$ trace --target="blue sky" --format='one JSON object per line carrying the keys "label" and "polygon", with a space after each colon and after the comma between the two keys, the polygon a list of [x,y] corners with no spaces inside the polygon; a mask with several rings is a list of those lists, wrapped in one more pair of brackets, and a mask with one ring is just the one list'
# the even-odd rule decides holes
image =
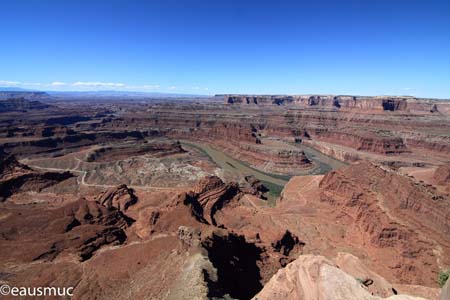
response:
{"label": "blue sky", "polygon": [[101,1],[0,0],[0,85],[47,90],[129,90],[205,94],[225,93],[286,94],[319,93],[371,95],[382,94],[450,98],[450,1],[446,0],[387,0],[367,1],[363,0],[257,1],[234,0],[174,1],[170,0],[152,1],[113,0]]}

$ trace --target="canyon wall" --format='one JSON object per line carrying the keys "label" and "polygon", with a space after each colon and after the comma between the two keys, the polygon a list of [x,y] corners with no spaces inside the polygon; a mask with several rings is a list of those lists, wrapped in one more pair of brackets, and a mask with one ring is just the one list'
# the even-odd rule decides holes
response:
{"label": "canyon wall", "polygon": [[304,107],[324,107],[338,109],[354,109],[368,111],[394,111],[417,112],[436,113],[438,112],[446,114],[450,113],[450,103],[439,101],[432,99],[424,99],[407,96],[377,96],[373,97],[367,96],[326,95],[295,95],[291,96],[283,95],[223,95],[226,104],[273,106],[278,106],[282,105]]}

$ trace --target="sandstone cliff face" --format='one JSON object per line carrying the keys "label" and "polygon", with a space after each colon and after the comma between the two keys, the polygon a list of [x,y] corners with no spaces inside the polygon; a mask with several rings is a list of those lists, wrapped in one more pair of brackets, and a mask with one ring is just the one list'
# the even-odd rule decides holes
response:
{"label": "sandstone cliff face", "polygon": [[[216,176],[202,178],[189,192],[157,202],[153,192],[148,203],[140,197],[145,194],[138,190],[139,200],[135,205],[129,205],[133,192],[125,186],[113,188],[94,197],[97,201],[82,199],[51,209],[41,206],[18,206],[7,202],[2,204],[0,219],[0,245],[4,251],[1,258],[7,264],[0,266],[15,276],[10,280],[27,282],[36,275],[39,283],[44,285],[54,282],[54,275],[47,268],[62,278],[65,284],[77,286],[76,299],[92,299],[92,294],[98,299],[122,299],[130,296],[136,299],[184,299],[188,297],[194,299],[222,298],[249,299],[263,288],[257,299],[274,299],[296,297],[317,292],[326,299],[366,299],[384,299],[395,294],[389,282],[369,269],[361,266],[357,258],[349,255],[342,255],[330,262],[313,264],[309,269],[307,261],[299,264],[300,271],[293,271],[290,263],[301,254],[312,249],[310,244],[325,241],[324,247],[329,248],[337,236],[322,235],[319,226],[313,225],[314,239],[304,239],[309,230],[302,233],[305,215],[297,214],[298,200],[295,206],[268,208],[258,198],[235,183],[226,183]],[[330,207],[329,213],[316,215],[323,223],[335,217],[342,222],[349,220],[333,215],[343,213],[352,215],[351,207],[337,207],[348,201],[348,195],[335,188],[333,175],[321,184],[340,196],[333,201],[311,196],[311,202]],[[403,263],[398,253],[390,252],[389,243],[383,244],[389,257],[381,255],[373,249],[381,246],[377,244],[372,248],[369,240],[368,245],[360,245],[377,259],[377,264],[383,264],[383,271],[398,275],[389,258],[394,257],[396,263]],[[359,223],[347,222],[345,226],[350,242],[344,246],[352,250],[358,249],[352,241],[354,231],[364,231],[366,227],[357,228]],[[346,170],[352,182],[364,176],[359,173]],[[419,264],[429,264],[418,252],[414,259]],[[280,268],[281,275],[273,286],[270,279]],[[249,184],[258,190],[258,183],[248,177]],[[424,273],[410,269],[416,276],[428,276]],[[375,171],[367,166],[362,169],[373,175]],[[18,271],[14,264],[20,264],[24,271]],[[294,279],[306,272],[306,279]],[[377,186],[374,180],[366,189]],[[409,244],[412,252],[416,249],[414,244]],[[410,279],[404,274],[400,274],[401,279]],[[390,299],[410,299],[398,296]],[[298,287],[297,282],[309,284]],[[15,228],[24,228],[20,233]],[[128,215],[136,219],[135,224]],[[314,186],[305,185],[308,190]],[[430,246],[426,241],[423,247]]]}
{"label": "sandstone cliff face", "polygon": [[355,131],[346,133],[332,130],[316,130],[312,135],[319,140],[335,143],[361,151],[365,151],[387,155],[398,154],[409,152],[402,138],[389,136],[388,137],[377,134],[373,134],[369,137],[368,134],[357,134]]}
{"label": "sandstone cliff face", "polygon": [[[320,180],[319,198],[311,198],[310,206],[320,198],[320,203],[330,210],[319,218],[333,219],[345,225],[344,243],[346,249],[367,253],[372,261],[371,267],[393,282],[434,285],[439,263],[447,264],[449,256],[447,241],[446,202],[433,197],[439,195],[433,190],[393,171],[368,163],[360,163],[331,173]],[[223,295],[227,291],[233,290],[239,295],[248,295],[264,282],[267,275],[284,266],[302,251],[302,242],[298,239],[299,232],[284,232],[276,238],[267,239],[268,232],[288,226],[287,215],[277,216],[283,208],[270,212],[276,221],[269,221],[269,215],[260,216],[245,207],[245,197],[229,197],[227,184],[216,177],[207,177],[199,182],[190,193],[184,194],[173,204],[147,216],[153,227],[149,237],[176,232],[185,247],[189,249],[197,246],[207,251],[201,259],[204,263],[207,256],[215,271],[207,273],[214,277],[206,286],[217,295]],[[339,288],[347,283],[338,280],[335,288],[327,289],[327,285],[334,287],[333,279],[346,277],[341,273],[325,278],[316,289],[314,281],[306,290],[325,294],[324,299],[373,299],[415,299],[393,294],[398,289],[381,276],[367,268],[360,266],[357,258],[347,255],[337,257],[332,265],[336,265],[352,279],[350,287]],[[243,272],[231,278],[222,274],[229,274],[227,261],[233,261],[247,250],[253,254],[251,263],[242,265]],[[289,297],[295,288],[288,288],[274,294],[264,291],[271,286],[270,282],[256,298]],[[246,289],[242,287],[246,273],[254,269],[256,264],[260,270],[250,274],[255,278],[260,278]],[[279,287],[284,285],[287,276],[283,275],[273,286]],[[319,234],[330,243],[338,237],[327,237]],[[225,203],[220,209],[214,210],[216,203]],[[196,201],[186,201],[190,196]],[[221,227],[220,232],[210,232]],[[302,214],[295,217],[301,219]],[[300,297],[298,293],[292,297]]]}
{"label": "sandstone cliff face", "polygon": [[[252,193],[247,194],[245,189],[241,190],[235,182],[225,183],[219,178],[214,176],[202,178],[188,193],[182,193],[165,206],[159,208],[140,216],[137,223],[141,237],[150,239],[165,235],[172,236],[175,232],[182,245],[182,249],[190,254],[189,263],[179,274],[179,279],[175,281],[171,293],[173,297],[168,299],[184,299],[186,294],[205,299],[197,295],[192,295],[193,290],[182,286],[182,282],[190,282],[200,294],[221,298],[227,294],[236,299],[250,299],[274,273],[279,268],[284,266],[291,261],[302,251],[304,244],[296,235],[288,231],[282,226],[273,226],[262,220],[254,223],[250,222],[252,215],[256,214],[255,207],[249,203],[259,200]],[[198,277],[197,271],[206,275]]]}
{"label": "sandstone cliff face", "polygon": [[[24,261],[39,260],[53,260],[63,252],[76,253],[82,261],[89,259],[95,251],[103,245],[121,243],[127,238],[124,231],[133,221],[122,213],[127,207],[135,202],[135,195],[125,186],[121,186],[116,189],[110,190],[98,197],[103,203],[83,199],[67,204],[55,209],[40,207],[27,207],[20,209],[13,205],[2,208],[4,217],[0,218],[1,226],[0,243],[7,249],[16,249],[15,254],[11,257],[4,259],[12,259],[17,258]],[[13,194],[28,191],[39,192],[40,190],[72,177],[72,173],[38,172],[33,170],[27,166],[18,162],[13,156],[1,151],[0,156],[0,198],[3,201]]]}
{"label": "sandstone cliff face", "polygon": [[14,193],[26,191],[34,191],[38,192],[45,188],[53,185],[70,178],[74,176],[69,172],[60,173],[54,172],[38,172],[33,170],[27,166],[18,162],[14,156],[6,153],[0,148],[0,202],[4,201]]}
{"label": "sandstone cliff face", "polygon": [[[415,150],[421,151],[426,150],[448,156],[450,142],[445,134],[450,128],[447,115],[441,112],[431,113],[427,110],[413,109],[401,110],[401,105],[393,104],[394,111],[384,110],[381,100],[375,97],[375,102],[381,102],[376,109],[369,105],[364,104],[366,100],[355,100],[357,108],[338,108],[327,106],[314,105],[310,106],[276,105],[272,106],[248,105],[226,105],[220,108],[220,115],[213,107],[193,106],[187,106],[178,112],[176,108],[160,106],[141,118],[134,121],[138,124],[148,124],[153,128],[157,128],[162,135],[166,135],[176,138],[184,138],[188,136],[193,139],[207,141],[221,146],[226,145],[234,148],[256,144],[260,139],[260,134],[270,136],[284,138],[302,138],[323,141],[352,148],[358,151],[365,151],[385,155],[399,155],[409,153]],[[248,150],[250,160],[255,154],[253,149]],[[442,101],[436,101],[436,106],[443,105],[449,105]],[[195,112],[200,109],[201,115]],[[410,104],[408,98],[405,103]]]}
{"label": "sandstone cliff face", "polygon": [[448,142],[450,139],[448,138],[440,140],[436,140],[431,137],[421,136],[423,137],[411,138],[406,138],[405,141],[406,143],[410,148],[423,149],[437,153],[440,153],[445,154],[450,153],[450,143]]}
{"label": "sandstone cliff face", "polygon": [[[264,137],[270,137],[291,140],[299,139],[328,142],[337,152],[340,145],[358,151],[384,155],[412,157],[423,159],[417,152],[430,151],[444,157],[449,157],[450,141],[446,133],[450,130],[448,115],[450,111],[441,107],[450,106],[449,102],[441,101],[403,98],[340,96],[305,96],[304,105],[295,105],[294,96],[288,96],[286,101],[292,104],[249,105],[219,104],[212,105],[196,103],[187,103],[181,106],[168,103],[151,106],[144,112],[136,109],[100,126],[104,130],[113,130],[130,127],[141,128],[149,134],[153,133],[178,139],[187,139],[212,143],[230,153],[241,151],[243,160],[252,164],[254,157],[261,159],[258,155],[257,143],[264,142]],[[259,104],[264,98],[282,103],[283,96],[247,96],[257,99]],[[346,156],[359,157],[352,153],[339,155]],[[230,95],[238,98],[242,95]],[[336,108],[336,103],[341,106]]]}
{"label": "sandstone cliff face", "polygon": [[[47,185],[61,182],[62,174],[37,172],[9,156],[0,163],[0,182],[13,184],[0,186],[13,196],[0,203],[0,280],[32,286],[77,286],[75,299],[192,299],[225,298],[248,299],[260,290],[279,269],[287,271],[290,263],[302,253],[319,253],[327,257],[332,264],[324,269],[336,267],[356,280],[357,287],[348,287],[339,280],[344,274],[323,278],[308,270],[313,285],[306,288],[287,288],[288,294],[316,291],[328,299],[337,292],[347,299],[363,299],[368,293],[377,299],[392,297],[395,289],[400,294],[412,294],[432,300],[437,299],[423,292],[428,287],[408,285],[412,283],[434,286],[439,268],[449,266],[448,197],[445,193],[392,171],[369,164],[353,165],[325,176],[308,176],[292,178],[276,207],[269,207],[262,197],[263,185],[254,178],[244,178],[240,183],[224,182],[216,177],[205,178],[189,191],[187,187],[153,189],[147,181],[129,183],[135,190],[123,185],[99,192],[111,172],[96,178],[85,176],[86,184],[74,179],[47,189]],[[84,171],[88,165],[104,165],[136,155],[156,161],[167,153],[176,154],[184,152],[179,143],[153,142],[149,138],[164,136],[208,143],[238,159],[267,166],[269,162],[275,162],[267,171],[307,167],[311,164],[301,149],[301,143],[319,143],[350,161],[374,157],[394,160],[405,157],[430,160],[430,170],[448,159],[448,132],[450,124],[442,106],[434,101],[429,113],[429,104],[405,99],[359,99],[349,96],[339,98],[318,96],[284,98],[276,95],[270,104],[262,105],[263,99],[250,99],[248,105],[194,103],[134,104],[112,104],[111,110],[85,111],[78,107],[48,118],[48,111],[35,110],[29,113],[30,119],[22,122],[17,113],[0,115],[0,137],[8,152],[22,155],[42,167],[71,168]],[[194,155],[191,160],[208,173],[217,172],[202,155]],[[133,158],[133,163],[113,170],[125,171],[130,166],[139,173],[145,166]],[[300,272],[294,272],[287,284],[283,275],[275,288],[289,285]],[[443,168],[435,176],[442,185],[448,181]],[[170,174],[171,184],[176,181],[172,169],[162,170]],[[342,251],[351,252],[354,256],[335,254]],[[356,255],[369,267],[360,266]],[[128,182],[123,176],[114,183]],[[90,162],[82,161],[88,152]],[[316,288],[316,279],[324,281]],[[191,154],[174,155],[177,159]],[[145,170],[154,171],[153,164]]]}
{"label": "sandstone cliff face", "polygon": [[268,172],[282,174],[294,174],[300,170],[307,169],[313,167],[313,163],[306,155],[304,151],[297,149],[271,149],[263,144],[261,145],[244,143],[240,143],[237,147],[230,147],[230,145],[223,145],[223,149],[225,149],[235,157],[247,162],[257,168]]}
{"label": "sandstone cliff face", "polygon": [[94,144],[110,142],[116,140],[132,139],[143,140],[146,134],[146,133],[138,131],[111,131],[109,132],[87,133],[83,132],[69,135],[49,137],[24,141],[7,142],[2,144],[2,147],[8,152],[17,156],[25,156],[31,154],[35,154],[52,152],[56,152],[65,148],[70,148],[74,149],[78,147],[88,146]]}
{"label": "sandstone cliff face", "polygon": [[[425,186],[397,173],[369,163],[361,163],[328,173],[320,183],[321,192],[320,199],[340,211],[344,219],[348,218],[351,223],[347,233],[347,237],[351,243],[360,243],[378,255],[392,251],[396,253],[394,258],[385,260],[384,264],[388,265],[397,278],[418,284],[434,284],[438,268],[438,262],[445,264],[450,263],[450,245],[447,237],[450,232],[450,205],[447,197],[438,193],[435,189]],[[421,264],[427,264],[428,268],[423,268]],[[413,278],[413,273],[419,276]]]}
{"label": "sandstone cliff face", "polygon": [[39,110],[49,108],[50,106],[39,101],[35,101],[27,100],[24,98],[10,98],[12,99],[2,100],[0,102],[0,113],[7,112],[20,111],[35,110]]}
{"label": "sandstone cliff face", "polygon": [[58,136],[71,135],[76,133],[74,130],[70,129],[66,126],[61,126],[56,125],[52,126],[46,126],[38,127],[34,130],[33,135],[39,137],[47,137]]}
{"label": "sandstone cliff face", "polygon": [[73,177],[73,174],[69,172],[57,173],[59,172],[27,172],[27,173],[11,177],[6,180],[0,180],[0,202],[4,201],[14,193],[32,191],[39,192],[46,188],[68,179]]}
{"label": "sandstone cliff face", "polygon": [[91,162],[105,162],[116,161],[122,159],[126,159],[135,156],[150,155],[156,158],[161,158],[172,155],[184,153],[186,152],[182,147],[179,142],[149,142],[145,141],[140,144],[128,144],[116,146],[108,146],[95,149],[90,152],[86,157],[86,161]]}
{"label": "sandstone cliff face", "polygon": [[18,162],[15,156],[7,154],[4,150],[0,148],[0,177],[3,181],[4,180],[13,176],[20,174],[26,173],[31,171],[31,169],[25,165]]}
{"label": "sandstone cliff face", "polygon": [[446,187],[446,190],[450,192],[450,166],[448,165],[444,165],[437,168],[434,174],[434,180],[436,180],[437,184]]}
{"label": "sandstone cliff face", "polygon": [[121,244],[127,239],[124,230],[133,222],[117,209],[104,207],[97,202],[81,199],[57,209],[49,209],[41,208],[22,210],[5,208],[6,216],[0,220],[1,236],[0,243],[3,249],[2,262],[12,261],[16,259],[25,262],[29,262],[38,260],[51,261],[63,253],[75,253],[81,261],[89,259],[97,249],[107,244]]}
{"label": "sandstone cliff face", "polygon": [[431,113],[435,113],[441,111],[445,113],[450,105],[428,99],[420,99],[412,97],[392,97],[384,96],[374,97],[352,96],[316,95],[274,96],[230,95],[224,95],[225,103],[229,104],[275,106],[283,105],[305,107],[331,107],[337,109],[355,109],[369,111],[411,111]]}
{"label": "sandstone cliff face", "polygon": [[395,295],[392,289],[390,297],[384,297],[370,292],[364,284],[362,279],[353,277],[341,269],[335,264],[329,260],[321,256],[307,255],[302,255],[283,269],[279,270],[257,295],[252,299],[269,300],[275,299],[298,300],[347,300],[351,299],[366,300],[380,300],[384,299],[397,300],[419,300],[424,298],[415,297],[404,295]]}

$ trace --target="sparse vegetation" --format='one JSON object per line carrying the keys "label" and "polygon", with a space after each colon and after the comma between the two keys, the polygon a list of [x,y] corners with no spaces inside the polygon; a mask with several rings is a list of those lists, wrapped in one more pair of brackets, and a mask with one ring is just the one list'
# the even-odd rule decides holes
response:
{"label": "sparse vegetation", "polygon": [[450,276],[450,269],[446,270],[448,271],[440,271],[438,277],[438,283],[441,288],[444,286]]}
{"label": "sparse vegetation", "polygon": [[276,203],[276,201],[280,196],[283,189],[283,186],[281,186],[265,181],[261,181],[262,184],[269,190],[265,195],[267,198],[269,205],[270,206],[274,207]]}

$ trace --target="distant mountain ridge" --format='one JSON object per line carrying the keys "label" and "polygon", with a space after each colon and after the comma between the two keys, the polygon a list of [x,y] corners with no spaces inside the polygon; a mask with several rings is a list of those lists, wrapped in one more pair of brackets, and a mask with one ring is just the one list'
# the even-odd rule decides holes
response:
{"label": "distant mountain ridge", "polygon": [[0,100],[15,98],[36,99],[36,97],[40,97],[40,99],[54,100],[56,98],[60,99],[67,98],[99,98],[103,99],[110,98],[140,98],[138,99],[147,98],[200,98],[211,97],[207,95],[187,94],[177,93],[145,92],[133,91],[117,91],[113,90],[99,91],[47,91],[31,90],[13,87],[0,87]]}
{"label": "distant mountain ridge", "polygon": [[54,97],[61,98],[67,97],[82,98],[90,97],[99,98],[120,98],[118,97],[127,98],[171,98],[186,97],[190,98],[205,97],[205,95],[185,94],[170,93],[150,92],[126,91],[116,91],[113,90],[109,91],[47,91],[48,94]]}
{"label": "distant mountain ridge", "polygon": [[0,92],[33,92],[37,90],[23,89],[25,88],[11,87],[0,87]]}

